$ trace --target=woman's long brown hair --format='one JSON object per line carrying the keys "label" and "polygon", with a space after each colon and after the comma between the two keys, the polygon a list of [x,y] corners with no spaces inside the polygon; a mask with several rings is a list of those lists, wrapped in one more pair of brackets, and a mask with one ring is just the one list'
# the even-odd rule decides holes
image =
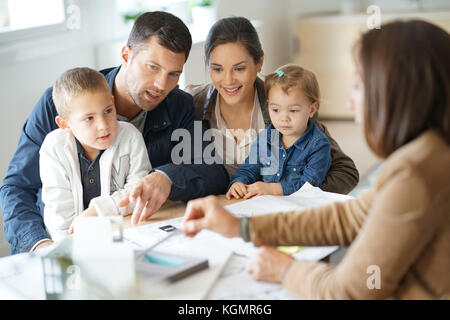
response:
{"label": "woman's long brown hair", "polygon": [[364,106],[364,123],[366,140],[371,149],[378,155],[385,158],[397,149],[415,138],[428,129],[435,129],[449,145],[450,143],[450,107],[449,103],[450,83],[450,35],[444,30],[430,23],[418,20],[403,22],[393,22],[363,34],[357,45],[357,61],[362,73],[361,77],[364,84],[365,97]]}

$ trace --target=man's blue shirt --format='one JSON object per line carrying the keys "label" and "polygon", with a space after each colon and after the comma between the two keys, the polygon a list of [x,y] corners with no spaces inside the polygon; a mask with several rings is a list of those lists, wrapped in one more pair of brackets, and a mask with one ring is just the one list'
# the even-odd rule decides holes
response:
{"label": "man's blue shirt", "polygon": [[[0,189],[0,200],[4,221],[4,228],[6,239],[10,243],[12,254],[30,250],[34,244],[43,239],[50,238],[45,228],[43,220],[43,204],[41,198],[41,181],[39,173],[39,151],[46,135],[57,128],[55,121],[57,114],[52,97],[52,88],[48,88],[41,97],[23,126],[17,149],[9,165],[7,174]],[[172,163],[171,151],[178,141],[171,141],[173,131],[180,128],[188,131],[192,137],[190,142],[192,150],[196,149],[198,154],[198,146],[194,149],[194,121],[200,121],[195,111],[192,96],[184,91],[174,88],[158,106],[147,114],[143,131],[143,135],[152,167],[165,173],[173,181],[169,199],[186,201],[211,194],[220,194],[225,193],[229,178],[223,166],[219,164],[186,164],[176,165]],[[120,67],[101,70],[112,91],[114,86],[114,81]],[[204,142],[200,147],[201,151],[205,146]]]}

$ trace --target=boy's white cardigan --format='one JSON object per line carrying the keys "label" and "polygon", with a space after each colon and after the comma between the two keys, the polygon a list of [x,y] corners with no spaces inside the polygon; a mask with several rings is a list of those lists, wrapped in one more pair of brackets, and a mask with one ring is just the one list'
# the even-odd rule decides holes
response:
{"label": "boy's white cardigan", "polygon": [[[47,135],[40,149],[40,174],[42,182],[42,199],[44,203],[44,222],[54,242],[68,235],[68,231],[72,222],[83,210],[83,192],[77,148],[74,136],[58,128]],[[119,121],[117,135],[112,145],[104,151],[99,160],[100,168],[101,195],[91,200],[90,205],[95,207],[99,216],[122,215],[130,214],[133,209],[133,203],[124,208],[119,208],[118,204],[124,197],[129,189],[150,172],[151,168],[146,146],[142,135],[132,124]]]}

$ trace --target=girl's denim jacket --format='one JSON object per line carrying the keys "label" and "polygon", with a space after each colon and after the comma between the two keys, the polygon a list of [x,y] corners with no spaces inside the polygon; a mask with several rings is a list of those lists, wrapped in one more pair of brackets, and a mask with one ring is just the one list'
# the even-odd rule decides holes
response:
{"label": "girl's denim jacket", "polygon": [[320,187],[324,181],[331,164],[330,144],[325,134],[321,132],[313,122],[309,120],[307,129],[303,135],[291,146],[285,150],[281,141],[281,134],[277,131],[271,123],[265,130],[260,132],[256,141],[252,144],[249,155],[242,166],[233,176],[230,183],[230,187],[235,182],[239,181],[247,185],[260,181],[271,183],[280,183],[283,191],[283,195],[289,195],[300,189],[305,182],[308,182],[314,186]]}

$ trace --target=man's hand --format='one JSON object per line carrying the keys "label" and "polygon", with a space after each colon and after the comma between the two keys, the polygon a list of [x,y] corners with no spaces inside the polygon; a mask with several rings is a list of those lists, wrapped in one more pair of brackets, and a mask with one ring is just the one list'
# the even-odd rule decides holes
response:
{"label": "man's hand", "polygon": [[247,186],[247,192],[245,196],[244,195],[244,199],[249,199],[255,196],[266,195],[283,195],[282,188],[280,183],[272,183],[260,182],[261,181],[248,185]]}
{"label": "man's hand", "polygon": [[293,257],[285,253],[279,251],[273,247],[263,246],[259,251],[257,255],[252,258],[247,267],[247,272],[252,275],[253,278],[258,281],[265,281],[270,282],[281,283],[284,269],[292,262],[296,260]]}
{"label": "man's hand", "polygon": [[33,251],[36,251],[40,249],[44,248],[53,244],[53,241],[49,240],[45,240],[35,247]]}
{"label": "man's hand", "polygon": [[181,228],[187,236],[193,237],[194,236],[203,229],[208,229],[221,234],[226,237],[240,237],[238,219],[232,215],[220,205],[215,196],[207,196],[209,197],[189,201],[187,205]]}
{"label": "man's hand", "polygon": [[131,202],[136,204],[131,218],[131,223],[134,224],[140,223],[151,217],[167,200],[171,190],[171,183],[164,174],[155,171],[143,178],[131,191],[127,193],[127,197],[120,202],[119,206],[123,207],[128,205]]}

